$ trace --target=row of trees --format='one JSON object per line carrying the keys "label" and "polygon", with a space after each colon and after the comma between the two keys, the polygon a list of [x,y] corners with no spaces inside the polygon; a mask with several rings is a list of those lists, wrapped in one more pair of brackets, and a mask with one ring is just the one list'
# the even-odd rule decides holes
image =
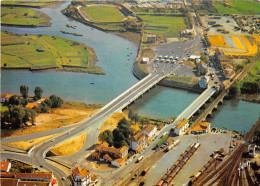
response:
{"label": "row of trees", "polygon": [[[35,86],[34,95],[35,93],[34,97],[34,100],[38,100],[42,98],[43,89],[41,87],[37,86],[36,88]],[[28,86],[23,84],[23,85],[20,86],[20,92],[25,100],[26,99],[28,98],[29,87]]]}

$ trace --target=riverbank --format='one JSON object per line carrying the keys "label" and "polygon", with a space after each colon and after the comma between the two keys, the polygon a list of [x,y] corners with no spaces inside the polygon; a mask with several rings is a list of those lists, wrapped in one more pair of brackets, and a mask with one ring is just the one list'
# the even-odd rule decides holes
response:
{"label": "riverbank", "polygon": [[246,101],[247,102],[256,103],[260,104],[260,93],[256,94],[240,94],[235,97],[235,99],[240,100]]}
{"label": "riverbank", "polygon": [[63,38],[55,36],[26,34],[23,35],[5,31],[6,32],[1,31],[1,49],[2,47],[1,55],[2,61],[1,65],[1,69],[6,70],[29,70],[33,71],[52,70],[60,70],[78,72],[84,72],[96,74],[105,74],[100,67],[98,67],[94,64],[98,61],[94,49],[82,43],[68,39]]}

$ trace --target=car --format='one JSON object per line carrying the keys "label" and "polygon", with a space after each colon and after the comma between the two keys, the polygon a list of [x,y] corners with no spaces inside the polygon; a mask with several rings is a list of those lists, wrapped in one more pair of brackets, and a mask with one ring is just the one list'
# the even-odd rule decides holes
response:
{"label": "car", "polygon": [[64,181],[67,179],[64,177],[60,178]]}
{"label": "car", "polygon": [[52,139],[51,142],[54,142],[55,140],[56,139]]}

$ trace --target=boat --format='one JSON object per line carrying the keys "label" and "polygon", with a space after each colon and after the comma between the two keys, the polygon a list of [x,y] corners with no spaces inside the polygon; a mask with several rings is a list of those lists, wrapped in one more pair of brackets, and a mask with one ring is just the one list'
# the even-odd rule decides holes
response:
{"label": "boat", "polygon": [[93,82],[89,83],[93,85],[95,83]]}

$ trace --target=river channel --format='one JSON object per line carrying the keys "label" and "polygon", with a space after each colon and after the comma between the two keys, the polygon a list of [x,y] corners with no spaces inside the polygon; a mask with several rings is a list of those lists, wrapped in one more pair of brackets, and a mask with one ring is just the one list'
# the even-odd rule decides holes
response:
{"label": "river channel", "polygon": [[[132,65],[136,57],[138,48],[134,43],[110,33],[106,33],[92,28],[88,26],[84,25],[61,14],[60,10],[66,7],[71,2],[67,2],[56,8],[46,8],[40,9],[51,17],[52,27],[29,28],[7,27],[1,27],[1,29],[17,33],[38,34],[54,35],[74,40],[79,41],[93,48],[97,54],[98,59],[97,66],[100,66],[107,75],[96,75],[92,74],[55,71],[32,72],[28,71],[1,71],[1,92],[6,93],[15,94],[19,93],[19,88],[21,84],[27,84],[30,89],[29,94],[33,95],[34,86],[39,86],[43,88],[45,97],[54,94],[61,96],[63,99],[68,100],[82,101],[88,103],[102,103],[106,104],[138,81],[133,75],[132,70]],[[131,107],[137,110],[140,114],[150,116],[167,119],[182,112],[198,95],[182,90],[157,86],[143,96],[143,98],[138,99]],[[220,128],[224,127],[231,130],[248,131],[252,125],[256,122],[259,115],[260,108],[260,104],[249,103],[241,101],[227,101],[221,106],[221,110],[214,113],[212,119],[208,120],[215,126]],[[60,30],[82,34],[83,36],[75,36],[61,33]],[[77,29],[67,28],[65,24],[75,25]]]}

